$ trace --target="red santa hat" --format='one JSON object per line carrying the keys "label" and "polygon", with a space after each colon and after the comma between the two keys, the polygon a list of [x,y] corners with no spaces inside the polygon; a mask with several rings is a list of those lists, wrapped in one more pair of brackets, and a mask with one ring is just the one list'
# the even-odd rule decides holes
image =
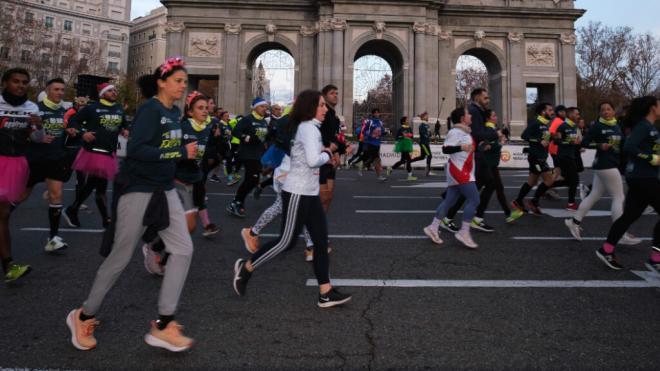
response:
{"label": "red santa hat", "polygon": [[102,83],[97,85],[97,90],[99,97],[102,97],[105,93],[109,91],[110,90],[115,89],[117,88],[113,85],[109,83]]}

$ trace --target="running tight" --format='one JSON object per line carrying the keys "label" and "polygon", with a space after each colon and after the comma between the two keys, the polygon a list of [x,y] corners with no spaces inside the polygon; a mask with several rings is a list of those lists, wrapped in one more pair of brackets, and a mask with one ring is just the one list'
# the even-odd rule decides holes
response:
{"label": "running tight", "polygon": [[[611,227],[606,242],[612,245],[616,245],[621,238],[632,224],[641,217],[646,208],[650,205],[655,209],[656,213],[660,213],[660,194],[658,191],[660,188],[660,179],[656,178],[632,179],[628,177],[627,182],[629,188],[626,197],[623,213],[621,217],[617,219]],[[653,246],[660,247],[660,220],[658,220],[655,225],[653,233]]]}
{"label": "running tight", "polygon": [[585,216],[602,196],[606,192],[612,196],[611,210],[612,214],[612,220],[615,221],[621,217],[623,213],[624,197],[624,192],[621,174],[617,168],[610,168],[612,169],[593,170],[593,184],[592,189],[588,196],[581,203],[574,217],[578,222],[582,221]]}
{"label": "running tight", "polygon": [[245,168],[245,172],[243,180],[238,189],[234,200],[241,202],[239,203],[244,204],[246,198],[249,193],[259,184],[259,180],[261,171],[261,164],[259,160],[244,160],[243,164]]}
{"label": "running tight", "polygon": [[399,161],[392,166],[392,169],[398,169],[401,165],[405,164],[406,165],[406,169],[410,174],[412,171],[412,164],[411,166],[412,161],[411,159],[410,152],[401,152],[401,157],[400,161]]}
{"label": "running tight", "polygon": [[95,196],[95,201],[103,221],[108,220],[108,213],[106,197],[108,182],[106,179],[92,176],[87,176],[84,181],[84,183],[76,194],[75,202],[70,206],[74,213],[78,211],[80,207],[91,194],[92,192],[96,191]]}
{"label": "running tight", "polygon": [[310,233],[314,246],[314,271],[319,285],[329,284],[329,262],[327,249],[328,235],[326,216],[319,196],[309,196],[289,193],[282,191],[282,199],[284,207],[281,233],[279,238],[265,243],[250,259],[255,270],[288,248],[295,237],[298,235],[304,225]]}

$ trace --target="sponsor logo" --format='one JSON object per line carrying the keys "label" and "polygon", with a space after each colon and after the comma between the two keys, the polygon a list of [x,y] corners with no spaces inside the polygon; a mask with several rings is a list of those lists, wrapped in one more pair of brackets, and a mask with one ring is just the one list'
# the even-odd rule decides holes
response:
{"label": "sponsor logo", "polygon": [[501,161],[506,162],[510,161],[512,157],[511,152],[507,150],[503,150],[501,153]]}

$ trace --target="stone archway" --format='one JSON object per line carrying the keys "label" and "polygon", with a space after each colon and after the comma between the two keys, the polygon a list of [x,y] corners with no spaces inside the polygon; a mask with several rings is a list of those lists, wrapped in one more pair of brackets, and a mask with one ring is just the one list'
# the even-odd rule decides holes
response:
{"label": "stone archway", "polygon": [[[370,55],[376,56],[385,60],[390,67],[392,72],[392,119],[389,123],[391,129],[395,128],[399,118],[405,115],[405,99],[408,93],[404,88],[407,79],[406,72],[404,68],[405,60],[399,46],[390,40],[382,39],[368,39],[357,43],[351,61],[353,63],[362,57]],[[350,100],[351,104],[345,107],[347,124],[355,124],[355,120],[352,105],[353,99],[354,69],[350,68],[350,74],[346,79],[347,83],[345,93]]]}
{"label": "stone archway", "polygon": [[479,59],[486,67],[488,74],[488,88],[491,101],[490,108],[496,111],[500,117],[502,122],[508,123],[509,117],[508,107],[504,106],[504,99],[507,95],[506,84],[506,71],[504,68],[506,59],[501,51],[496,46],[485,43],[469,43],[469,45],[465,45],[457,50],[454,60],[453,66],[455,66],[461,56],[468,55]]}
{"label": "stone archway", "polygon": [[295,49],[291,48],[291,45],[287,46],[283,42],[277,41],[265,41],[251,43],[246,46],[243,58],[244,63],[241,67],[244,71],[244,75],[240,81],[240,96],[243,103],[242,105],[247,109],[254,98],[252,92],[252,87],[253,79],[257,76],[253,76],[253,72],[257,58],[264,53],[271,50],[279,50],[287,53],[293,58],[294,64],[294,95],[298,88],[300,79],[297,66],[299,62],[296,56]]}

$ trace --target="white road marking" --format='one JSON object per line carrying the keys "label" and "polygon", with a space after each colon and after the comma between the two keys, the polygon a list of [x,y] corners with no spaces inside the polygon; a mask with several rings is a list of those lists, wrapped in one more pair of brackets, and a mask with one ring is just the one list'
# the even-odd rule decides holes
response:
{"label": "white road marking", "polygon": [[[424,235],[371,235],[329,235],[328,238],[333,239],[392,239],[415,240],[419,240],[428,239],[428,237]],[[279,237],[280,234],[260,234],[260,237]]]}
{"label": "white road marking", "polygon": [[[355,210],[355,214],[434,214],[436,210],[409,210],[387,209],[382,210]],[[565,219],[573,216],[576,212],[563,209],[559,209],[541,208],[542,212],[546,215],[555,218],[560,218]],[[587,215],[589,217],[611,217],[611,210],[590,210]],[[503,214],[503,211],[497,210],[488,210],[485,214]],[[647,213],[646,213],[643,215],[652,215]],[[458,212],[462,214],[462,211]]]}
{"label": "white road marking", "polygon": [[[418,280],[396,279],[331,279],[332,286],[347,287],[389,287],[412,288],[649,288],[660,287],[660,281],[648,279],[642,280],[621,280],[617,281],[603,280]],[[305,286],[317,286],[317,281],[314,279],[308,279]]]}
{"label": "white road marking", "polygon": [[[102,233],[106,230],[102,229],[92,229],[64,228],[60,228],[59,230],[60,232],[75,233]],[[50,231],[50,229],[48,228],[30,227],[25,227],[27,228],[22,228],[19,230],[24,231]]]}
{"label": "white road marking", "polygon": [[[549,241],[555,241],[576,240],[572,237],[567,237],[545,236],[515,236],[510,239],[517,240],[526,240]],[[606,235],[602,237],[582,237],[582,241],[603,241],[606,239]],[[637,237],[643,241],[649,241],[653,239],[649,237]]]}

